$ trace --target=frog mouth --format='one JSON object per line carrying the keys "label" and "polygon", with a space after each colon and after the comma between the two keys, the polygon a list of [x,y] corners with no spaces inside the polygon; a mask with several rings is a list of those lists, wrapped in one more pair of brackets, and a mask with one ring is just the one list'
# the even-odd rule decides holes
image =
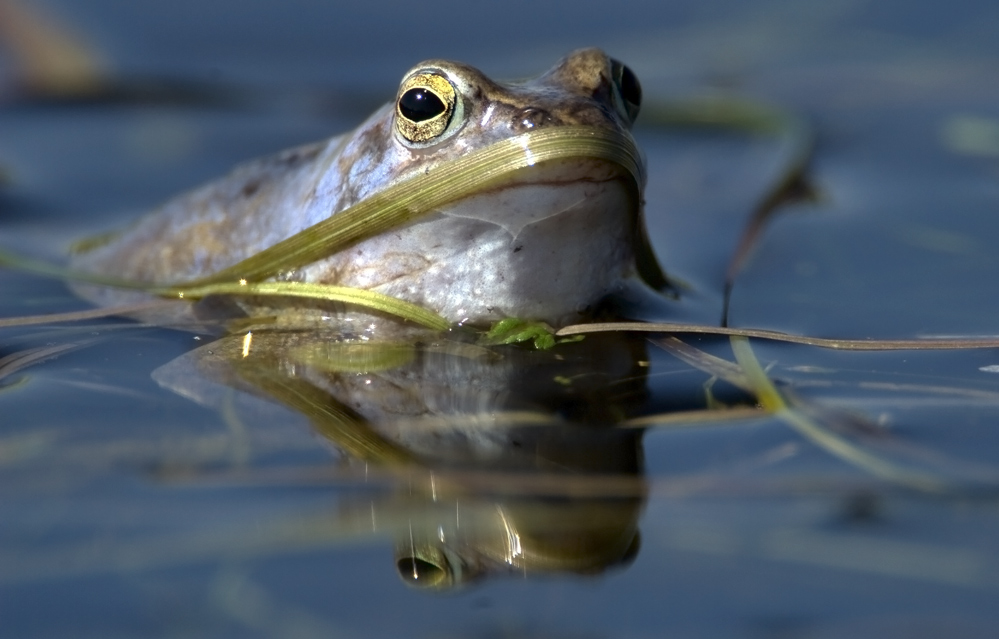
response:
{"label": "frog mouth", "polygon": [[644,186],[645,174],[640,154],[630,135],[618,131],[589,126],[572,126],[530,131],[479,149],[394,185],[230,267],[198,280],[175,285],[174,290],[240,281],[257,282],[307,265],[340,252],[360,242],[419,219],[423,216],[488,189],[508,186],[515,175],[523,175],[523,170],[543,164],[549,166],[560,161],[589,160],[612,166],[618,177],[627,181],[638,198]]}

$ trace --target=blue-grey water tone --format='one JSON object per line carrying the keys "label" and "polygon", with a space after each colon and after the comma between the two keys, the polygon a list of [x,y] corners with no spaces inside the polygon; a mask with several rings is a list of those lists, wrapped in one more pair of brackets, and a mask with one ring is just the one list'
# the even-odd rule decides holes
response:
{"label": "blue-grey water tone", "polygon": [[[455,346],[389,353],[393,364],[348,372],[308,338],[276,339],[253,366],[240,363],[240,342],[113,319],[0,328],[0,637],[722,637],[777,638],[997,636],[999,582],[999,350],[847,352],[753,340],[753,353],[808,422],[803,426],[764,412],[682,421],[669,414],[753,403],[749,394],[676,357],[658,337],[595,337],[542,354],[508,348],[500,360]],[[425,57],[461,59],[500,79],[537,74],[574,47],[599,46],[634,69],[644,85],[646,108],[691,96],[733,95],[762,101],[809,120],[818,138],[807,179],[814,197],[786,204],[770,221],[733,286],[728,324],[826,337],[886,339],[996,335],[999,211],[999,6],[989,2],[706,2],[446,3],[184,0],[167,3],[49,0],[33,3],[92,43],[123,91],[102,97],[56,99],[22,92],[11,56],[0,57],[0,249],[59,262],[75,239],[120,226],[174,194],[222,174],[237,162],[347,130],[392,96],[403,72]],[[640,118],[635,134],[649,161],[646,213],[654,247],[668,273],[684,286],[680,299],[649,311],[649,318],[719,324],[726,268],[748,217],[788,159],[780,140],[713,130],[665,128]],[[0,318],[86,309],[61,281],[0,268]],[[345,410],[353,430],[313,409],[321,402],[350,409],[370,385],[389,398],[382,432]],[[432,422],[411,405],[468,415],[473,402],[497,421]],[[735,361],[727,338],[683,337],[704,354]],[[309,351],[310,378],[283,374],[283,354]]]}

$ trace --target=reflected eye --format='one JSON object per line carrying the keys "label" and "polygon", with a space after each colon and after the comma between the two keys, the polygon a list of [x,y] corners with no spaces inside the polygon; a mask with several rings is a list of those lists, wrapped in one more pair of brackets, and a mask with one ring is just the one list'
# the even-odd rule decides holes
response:
{"label": "reflected eye", "polygon": [[616,60],[611,60],[614,81],[621,103],[623,113],[632,124],[635,120],[639,112],[642,98],[641,86],[636,75],[628,67]]}
{"label": "reflected eye", "polygon": [[403,82],[396,105],[396,127],[401,136],[410,142],[418,144],[432,142],[446,131],[453,118],[456,106],[457,94],[455,89],[448,79],[436,73],[417,73]]}
{"label": "reflected eye", "polygon": [[431,589],[442,589],[450,585],[451,580],[446,564],[441,566],[417,557],[404,557],[397,560],[397,570],[404,582],[413,587]]}

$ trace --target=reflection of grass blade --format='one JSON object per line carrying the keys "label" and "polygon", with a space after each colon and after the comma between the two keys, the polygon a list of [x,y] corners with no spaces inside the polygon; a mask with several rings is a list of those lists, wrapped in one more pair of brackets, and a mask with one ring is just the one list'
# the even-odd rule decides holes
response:
{"label": "reflection of grass blade", "polygon": [[558,417],[541,410],[535,411],[526,410],[522,411],[506,411],[467,413],[448,415],[427,415],[410,418],[398,418],[394,420],[395,426],[401,431],[414,433],[439,431],[443,429],[480,429],[484,431],[502,428],[539,428],[555,426],[564,423]]}
{"label": "reflection of grass blade", "polygon": [[646,428],[651,427],[672,429],[706,427],[728,425],[737,420],[752,419],[758,419],[767,415],[756,408],[737,407],[733,408],[715,408],[700,410],[687,410],[649,415],[628,419],[615,425],[620,428]]}
{"label": "reflection of grass blade", "polygon": [[411,362],[417,353],[413,344],[390,342],[331,342],[325,344],[311,345],[294,349],[291,354],[291,358],[323,371],[339,373],[369,373],[394,369]]}
{"label": "reflection of grass blade", "polygon": [[889,481],[927,492],[942,492],[948,488],[947,484],[938,478],[928,474],[907,470],[858,447],[824,427],[815,420],[789,406],[761,367],[752,350],[747,338],[734,335],[731,339],[732,348],[737,360],[763,408],[771,412],[802,435],[828,452],[853,465]]}
{"label": "reflection of grass blade", "polygon": [[241,377],[271,397],[298,411],[309,418],[318,432],[350,455],[358,459],[391,466],[410,464],[416,461],[415,456],[404,448],[389,441],[372,429],[365,419],[349,408],[336,401],[331,395],[305,380],[285,375],[279,371],[267,369],[265,362],[251,361],[244,365],[239,365],[238,370]]}
{"label": "reflection of grass blade", "polygon": [[84,344],[71,343],[69,344],[58,344],[34,348],[10,354],[0,359],[0,381],[18,371],[71,350],[78,348]]}
{"label": "reflection of grass blade", "polygon": [[738,365],[707,353],[687,344],[675,337],[671,336],[650,341],[688,364],[713,376],[723,380],[747,392],[752,392],[753,388],[748,379]]}
{"label": "reflection of grass blade", "polygon": [[83,544],[48,545],[44,551],[11,550],[6,547],[0,549],[0,563],[5,567],[0,573],[0,584],[35,582],[79,576],[130,573],[188,565],[209,564],[220,561],[237,559],[248,560],[309,552],[370,537],[370,529],[347,528],[324,512],[319,514],[263,523],[259,521],[232,527],[201,527],[192,531],[158,536],[135,536],[108,543],[93,539]]}
{"label": "reflection of grass blade", "polygon": [[[804,415],[809,416],[834,429],[848,428],[864,436],[880,450],[896,457],[901,456],[941,478],[942,483],[960,484],[962,488],[993,490],[999,483],[999,469],[987,463],[966,459],[956,458],[946,452],[911,441],[885,435],[882,428],[854,412],[858,408],[854,403],[848,411],[827,408],[808,401],[797,394],[795,388],[780,388],[786,402]],[[962,403],[966,408],[968,403]]]}

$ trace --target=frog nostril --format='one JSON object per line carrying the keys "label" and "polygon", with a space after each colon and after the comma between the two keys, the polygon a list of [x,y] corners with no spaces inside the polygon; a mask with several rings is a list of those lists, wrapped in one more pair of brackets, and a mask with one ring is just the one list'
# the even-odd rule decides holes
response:
{"label": "frog nostril", "polygon": [[520,112],[514,119],[514,125],[516,129],[526,131],[541,126],[550,122],[552,118],[548,112],[542,109],[534,107],[527,107]]}

